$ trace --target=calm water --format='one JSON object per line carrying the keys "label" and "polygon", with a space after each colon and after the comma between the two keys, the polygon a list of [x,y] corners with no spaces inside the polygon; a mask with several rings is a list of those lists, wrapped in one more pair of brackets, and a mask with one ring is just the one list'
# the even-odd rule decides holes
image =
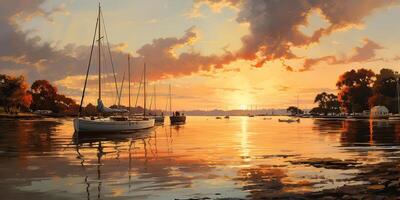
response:
{"label": "calm water", "polygon": [[355,175],[356,170],[344,170],[317,168],[304,165],[294,165],[288,162],[306,158],[323,158],[330,157],[342,159],[355,159],[364,164],[381,162],[400,158],[400,122],[371,121],[322,121],[310,119],[302,119],[301,123],[279,123],[277,117],[267,121],[260,117],[251,118],[245,117],[234,117],[218,120],[213,117],[188,117],[186,126],[160,126],[151,130],[130,134],[86,135],[74,136],[71,119],[31,121],[0,121],[0,188],[3,199],[24,199],[28,198],[45,199],[179,199],[200,197],[219,198],[231,197],[250,198],[258,192],[276,193],[313,191],[340,186],[344,184],[359,184],[345,180]]}

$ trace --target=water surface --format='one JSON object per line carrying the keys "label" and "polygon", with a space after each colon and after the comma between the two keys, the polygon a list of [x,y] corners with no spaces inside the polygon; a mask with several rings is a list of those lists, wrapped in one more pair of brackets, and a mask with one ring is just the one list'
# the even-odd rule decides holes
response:
{"label": "water surface", "polygon": [[292,161],[311,158],[321,158],[354,159],[362,165],[390,161],[398,161],[400,153],[400,122],[378,121],[325,121],[310,119],[302,119],[300,123],[279,123],[275,117],[270,120],[259,117],[233,117],[219,120],[212,117],[188,117],[186,126],[159,126],[153,129],[130,134],[108,134],[74,135],[72,123],[72,119],[62,119],[7,121],[0,121],[0,187],[3,199],[112,199],[182,199],[207,197],[212,198],[254,198],[259,193],[301,193],[360,183],[349,180],[357,173],[357,169],[333,169],[319,168],[304,164],[292,164]]}

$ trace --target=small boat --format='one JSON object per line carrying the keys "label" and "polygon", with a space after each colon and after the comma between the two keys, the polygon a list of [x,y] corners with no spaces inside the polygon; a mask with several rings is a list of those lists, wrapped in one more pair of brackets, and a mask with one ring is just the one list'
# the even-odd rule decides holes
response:
{"label": "small boat", "polygon": [[186,116],[185,115],[180,113],[181,112],[173,112],[175,113],[171,116],[170,117],[170,121],[171,125],[174,125],[185,124],[186,120]]}
{"label": "small boat", "polygon": [[217,116],[216,119],[223,119],[221,117]]}
{"label": "small boat", "polygon": [[228,119],[231,117],[228,115],[227,115],[223,118]]}
{"label": "small boat", "polygon": [[176,112],[172,112],[172,105],[171,101],[172,97],[171,92],[171,85],[169,85],[169,97],[170,95],[169,101],[170,107],[170,111],[172,114],[170,117],[170,124],[173,125],[178,125],[185,124],[186,122],[186,116],[184,114],[177,111]]}
{"label": "small boat", "polygon": [[164,123],[164,116],[162,115],[157,115],[152,117],[154,118],[156,123]]}
{"label": "small boat", "polygon": [[283,122],[290,123],[296,122],[299,123],[300,121],[299,117],[298,119],[278,119],[279,122]]}
{"label": "small boat", "polygon": [[263,120],[271,120],[273,118],[263,118]]}
{"label": "small boat", "polygon": [[[154,113],[150,113],[150,117],[155,119],[155,123],[158,125],[163,125],[164,123],[164,117],[165,119],[163,112],[160,113],[162,114],[157,113],[157,109],[156,96],[157,98],[156,92],[156,88],[154,84],[153,91],[154,89],[153,94],[153,99],[150,101],[152,102],[154,98]],[[150,105],[150,111],[151,109],[151,103]]]}

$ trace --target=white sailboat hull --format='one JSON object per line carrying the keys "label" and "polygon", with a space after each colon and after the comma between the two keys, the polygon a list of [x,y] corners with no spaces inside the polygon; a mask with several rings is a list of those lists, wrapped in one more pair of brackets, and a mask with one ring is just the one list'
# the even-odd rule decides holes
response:
{"label": "white sailboat hull", "polygon": [[151,128],[154,127],[155,121],[155,120],[150,118],[148,119],[133,120],[121,121],[117,121],[111,120],[107,118],[103,119],[97,119],[93,120],[89,119],[77,118],[75,119],[74,120],[74,128],[76,132],[115,132],[132,131]]}

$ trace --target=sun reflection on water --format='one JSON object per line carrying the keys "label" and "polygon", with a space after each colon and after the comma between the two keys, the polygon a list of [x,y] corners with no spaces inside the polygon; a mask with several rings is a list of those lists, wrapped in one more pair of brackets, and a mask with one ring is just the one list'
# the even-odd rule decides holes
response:
{"label": "sun reflection on water", "polygon": [[241,117],[240,122],[241,126],[240,136],[240,155],[242,158],[244,162],[249,162],[251,161],[249,145],[248,138],[248,117]]}

